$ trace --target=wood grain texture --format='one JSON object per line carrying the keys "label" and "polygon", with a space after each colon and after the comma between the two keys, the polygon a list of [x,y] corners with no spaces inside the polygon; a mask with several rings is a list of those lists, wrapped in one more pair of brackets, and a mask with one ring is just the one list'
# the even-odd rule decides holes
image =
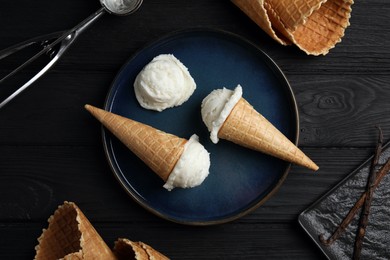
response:
{"label": "wood grain texture", "polygon": [[[316,57],[308,56],[293,46],[281,46],[275,42],[228,0],[209,0],[191,1],[171,0],[165,1],[149,0],[144,2],[140,10],[131,16],[123,17],[105,15],[90,28],[84,32],[52,70],[14,101],[0,111],[0,259],[33,259],[37,237],[47,225],[46,220],[64,200],[75,201],[110,246],[119,236],[144,241],[174,259],[322,259],[322,254],[298,225],[297,218],[300,213],[362,163],[372,154],[376,138],[375,125],[381,125],[387,142],[390,138],[390,50],[390,29],[387,25],[390,18],[390,2],[386,0],[368,0],[356,1],[352,8],[351,24],[341,42],[325,56]],[[298,166],[292,166],[290,173],[279,191],[263,205],[237,221],[219,226],[203,227],[184,226],[169,222],[151,214],[131,199],[119,185],[107,164],[102,145],[100,125],[82,108],[86,102],[102,108],[111,83],[121,66],[133,55],[147,44],[175,30],[203,27],[225,30],[245,37],[267,53],[278,65],[285,74],[295,94],[299,110],[300,128],[299,146],[321,167],[317,174]],[[43,0],[4,1],[0,10],[0,49],[36,36],[71,28],[100,7],[98,0],[68,0],[63,2]],[[0,76],[9,72],[19,64],[15,57],[0,63]],[[15,79],[20,81],[38,69],[38,64],[34,64]],[[10,82],[0,88],[0,96],[20,83]]]}
{"label": "wood grain texture", "polygon": [[[324,259],[315,247],[307,248],[304,242],[312,242],[299,240],[302,231],[290,225],[282,224],[267,225],[261,224],[249,225],[238,223],[221,226],[207,227],[199,229],[188,227],[149,223],[110,223],[91,222],[109,247],[113,247],[115,241],[120,237],[144,242],[152,246],[172,259],[243,259],[279,259],[288,257],[295,259]],[[32,259],[34,255],[34,248],[37,244],[36,238],[41,234],[41,229],[46,228],[47,224],[42,222],[26,224],[20,223],[13,223],[6,226],[0,225],[1,235],[10,238],[0,243],[0,250],[2,250],[2,259]],[[12,251],[8,249],[15,247],[15,244],[24,245],[18,250]],[[298,239],[290,241],[291,236]]]}
{"label": "wood grain texture", "polygon": [[[372,137],[375,133],[375,125],[380,125],[385,133],[390,131],[390,117],[386,116],[390,113],[389,91],[390,87],[388,83],[390,79],[390,76],[334,76],[330,77],[321,75],[315,76],[289,75],[288,79],[295,94],[299,112],[300,126],[300,146],[342,147],[346,146],[366,147],[372,144]],[[86,77],[84,73],[77,72],[73,73],[51,72],[30,89],[15,100],[0,113],[0,121],[8,123],[0,125],[0,144],[14,145],[23,144],[54,145],[94,145],[100,141],[100,130],[99,126],[82,107],[87,103],[100,107],[103,106],[106,94],[116,73],[101,73],[95,72]],[[13,135],[12,140],[8,137]],[[61,81],[57,82],[60,76]]]}
{"label": "wood grain texture", "polygon": [[[51,214],[59,204],[66,200],[73,201],[87,212],[93,211],[90,218],[97,221],[110,221],[113,213],[116,221],[125,222],[129,221],[156,220],[156,218],[133,201],[120,187],[108,166],[103,153],[100,147],[78,146],[73,147],[45,146],[37,146],[0,146],[0,167],[2,171],[0,177],[0,189],[2,196],[0,196],[0,220],[7,221],[15,219],[19,221],[41,221]],[[294,222],[297,215],[345,176],[367,159],[371,151],[364,149],[332,149],[324,151],[310,148],[304,150],[320,167],[319,171],[315,173],[302,167],[294,166],[284,184],[274,197],[250,214],[244,217],[241,221],[256,222]]]}

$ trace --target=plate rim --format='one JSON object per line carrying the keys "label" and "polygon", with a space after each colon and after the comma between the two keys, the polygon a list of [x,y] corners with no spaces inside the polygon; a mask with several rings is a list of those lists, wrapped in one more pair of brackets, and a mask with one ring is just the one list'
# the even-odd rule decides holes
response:
{"label": "plate rim", "polygon": [[[299,124],[300,126],[298,106],[294,92],[287,78],[281,69],[272,58],[257,45],[251,41],[240,35],[225,30],[212,28],[196,27],[177,30],[172,31],[150,41],[131,54],[118,71],[113,79],[107,92],[104,104],[104,108],[107,112],[112,110],[112,106],[109,102],[113,97],[113,92],[116,83],[119,77],[130,62],[146,50],[164,41],[187,34],[198,33],[205,33],[219,35],[233,39],[252,48],[263,56],[265,61],[268,65],[286,85],[286,92],[290,100],[292,113],[295,124],[295,135],[291,141],[297,146],[299,139]],[[179,220],[162,213],[150,206],[145,204],[139,197],[134,195],[127,186],[126,180],[122,179],[117,172],[114,160],[110,156],[108,142],[106,136],[107,131],[102,124],[101,132],[105,156],[109,163],[112,173],[120,185],[131,198],[143,208],[157,216],[163,219],[179,224],[194,226],[207,226],[227,223],[239,219],[255,210],[275,195],[286,179],[291,168],[292,163],[287,163],[284,172],[271,190],[262,198],[252,206],[232,216],[219,218],[218,220],[206,220],[200,221],[196,220],[190,221]]]}

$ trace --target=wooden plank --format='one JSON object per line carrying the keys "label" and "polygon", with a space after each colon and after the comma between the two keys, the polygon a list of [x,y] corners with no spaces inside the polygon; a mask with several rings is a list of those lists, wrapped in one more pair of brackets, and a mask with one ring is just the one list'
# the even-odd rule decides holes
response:
{"label": "wooden plank", "polygon": [[[390,106],[388,101],[390,69],[389,55],[390,35],[388,24],[390,5],[389,0],[369,0],[355,1],[350,25],[342,42],[325,57],[308,56],[294,46],[286,47],[277,44],[228,0],[182,1],[178,0],[158,1],[146,1],[138,12],[128,17],[105,16],[82,35],[53,70],[9,106],[0,111],[0,259],[33,259],[37,237],[47,225],[46,220],[64,200],[75,201],[111,247],[118,236],[146,242],[174,259],[238,259],[319,259],[322,255],[298,225],[296,216],[358,166],[370,156],[376,136],[375,124],[380,124],[388,141],[390,130]],[[321,168],[316,174],[295,165],[278,192],[262,206],[235,222],[217,226],[199,228],[170,223],[151,214],[135,202],[122,190],[109,169],[101,144],[100,125],[81,108],[86,103],[102,106],[110,84],[122,64],[132,55],[146,44],[171,31],[192,27],[208,27],[234,32],[252,41],[270,55],[285,73],[296,95],[300,116],[300,146]],[[97,0],[55,2],[22,0],[17,3],[5,0],[0,11],[0,23],[4,32],[0,36],[0,49],[37,35],[70,28],[100,7]],[[13,59],[0,66],[0,75],[14,68],[17,60]],[[15,5],[24,7],[15,11]]]}
{"label": "wooden plank", "polygon": [[307,146],[372,146],[375,141],[376,132],[375,125],[382,126],[386,141],[390,136],[390,123],[388,116],[390,112],[390,104],[388,101],[388,95],[390,88],[388,83],[389,77],[371,76],[335,76],[331,77],[323,76],[299,76],[295,75],[288,78],[294,91],[299,109],[300,121],[300,145]]}
{"label": "wooden plank", "polygon": [[[119,185],[110,170],[100,147],[46,146],[0,146],[0,221],[16,220],[21,221],[42,220],[47,218],[59,204],[66,200],[75,202],[87,212],[91,219],[98,221],[112,221],[115,215],[115,221],[160,221],[156,217],[134,202]],[[274,197],[259,208],[242,219],[242,221],[255,222],[271,222],[276,221],[287,222],[296,221],[297,215],[369,157],[369,149],[305,149],[303,150],[319,164],[320,170],[314,173],[301,167],[294,166],[284,184]]]}
{"label": "wooden plank", "polygon": [[[294,47],[285,47],[277,44],[229,1],[218,1],[188,2],[184,9],[196,14],[187,19],[188,13],[177,7],[174,1],[163,5],[155,1],[146,1],[138,12],[128,17],[121,17],[107,16],[84,33],[56,68],[62,71],[80,68],[100,70],[112,70],[117,68],[132,54],[147,43],[165,34],[176,30],[194,27],[207,27],[228,30],[248,38],[265,50],[286,72],[300,75],[313,74],[323,74],[330,75],[343,73],[344,74],[359,75],[364,72],[373,75],[387,75],[389,71],[388,51],[387,47],[390,43],[390,29],[381,25],[387,22],[387,15],[390,10],[390,3],[380,1],[368,4],[362,1],[356,2],[353,6],[351,25],[347,30],[342,42],[325,57],[318,57],[308,56]],[[10,31],[10,35],[0,35],[0,47],[3,48],[27,38],[51,32],[70,28],[92,12],[98,7],[98,2],[89,0],[90,2],[68,1],[64,7],[59,9],[57,5],[46,5],[42,3],[27,9],[28,15],[21,13],[19,17],[30,17],[31,20],[18,19],[19,16],[2,16],[0,20],[1,24],[14,24],[16,30]],[[11,1],[2,9],[11,10],[14,5]],[[72,10],[72,16],[63,15],[67,10]],[[51,23],[44,23],[48,19],[56,21]],[[160,20],[165,23],[155,23]],[[207,12],[203,11],[207,5]],[[173,12],[176,16],[170,16]]]}
{"label": "wooden plank", "polygon": [[[173,259],[238,259],[242,258],[249,259],[283,259],[287,258],[300,259],[324,259],[321,253],[304,234],[296,226],[288,224],[263,224],[249,225],[241,223],[233,223],[226,225],[210,227],[196,228],[188,226],[130,222],[124,223],[110,223],[92,222],[95,228],[106,242],[108,246],[112,248],[116,240],[121,237],[130,239],[134,241],[143,241]],[[14,223],[0,224],[0,232],[5,239],[0,242],[0,247],[2,259],[32,259],[35,254],[34,248],[37,244],[37,238],[41,235],[41,228],[47,228],[47,223]],[[17,245],[18,250],[9,250]]]}
{"label": "wooden plank", "polygon": [[[390,74],[386,76],[319,76],[287,75],[295,95],[299,109],[300,121],[300,146],[342,147],[346,146],[361,147],[372,146],[376,132],[375,125],[379,125],[383,128],[386,141],[390,135],[390,118],[386,115],[390,114],[390,104],[388,98]],[[86,76],[82,73],[62,73],[52,72],[2,110],[0,114],[0,123],[0,144],[7,145],[33,144],[44,145],[62,144],[71,145],[101,145],[100,126],[82,107],[87,103],[102,107],[110,85],[116,73],[90,73]],[[57,81],[61,76],[61,82]]]}

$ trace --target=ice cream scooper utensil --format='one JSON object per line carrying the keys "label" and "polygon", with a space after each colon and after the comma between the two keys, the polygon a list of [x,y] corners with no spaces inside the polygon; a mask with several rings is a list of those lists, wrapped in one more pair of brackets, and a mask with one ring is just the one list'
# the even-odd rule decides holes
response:
{"label": "ice cream scooper utensil", "polygon": [[49,55],[50,61],[37,73],[30,79],[0,103],[0,109],[31,85],[42,76],[55,64],[81,33],[107,12],[111,14],[122,16],[130,14],[138,10],[144,0],[100,0],[102,7],[73,28],[72,29],[40,36],[20,43],[0,51],[0,60],[1,60],[9,56],[30,46],[35,45],[41,46],[41,50],[15,69],[1,79],[0,80],[0,85],[8,79],[10,78],[44,54]]}

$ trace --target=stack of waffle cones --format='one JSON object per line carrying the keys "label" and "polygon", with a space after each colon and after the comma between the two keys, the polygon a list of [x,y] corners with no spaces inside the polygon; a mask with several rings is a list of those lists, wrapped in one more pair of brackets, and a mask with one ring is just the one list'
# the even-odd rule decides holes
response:
{"label": "stack of waffle cones", "polygon": [[184,150],[184,146],[187,140],[159,130],[150,126],[103,110],[90,105],[86,105],[85,108],[112,133],[135,154],[158,175],[166,182],[174,167]]}
{"label": "stack of waffle cones", "polygon": [[124,259],[122,260],[129,259],[134,259],[134,257],[138,260],[146,259],[157,260],[164,260],[168,259],[166,256],[155,250],[150,246],[142,242],[134,242],[124,238],[119,238],[115,243],[114,251],[118,259]]}
{"label": "stack of waffle cones", "polygon": [[48,229],[44,230],[41,236],[38,238],[39,244],[36,248],[36,254],[35,259],[39,260],[50,259],[58,259],[62,258],[67,259],[116,259],[115,256],[79,208],[74,203],[66,202],[61,206],[60,206],[48,220],[49,224]]}
{"label": "stack of waffle cones", "polygon": [[36,251],[35,260],[53,260],[57,259],[74,260],[88,259],[121,260],[135,259],[140,260],[152,259],[163,260],[168,258],[148,245],[142,242],[133,242],[127,239],[118,239],[115,244],[114,251],[110,249],[95,229],[75,203],[67,202],[60,206],[48,220],[49,224],[48,228],[44,230],[42,234],[38,239],[39,244],[35,247]]}
{"label": "stack of waffle cones", "polygon": [[349,25],[349,21],[353,0],[231,0],[236,5],[270,36],[281,44],[285,45],[294,44],[307,53],[313,55],[324,55],[340,41],[344,35],[345,30]]}
{"label": "stack of waffle cones", "polygon": [[241,97],[230,113],[218,133],[219,138],[231,141],[242,146],[274,156],[283,160],[291,162],[308,168],[313,170],[317,170],[320,168],[269,121],[252,107],[244,98]]}

